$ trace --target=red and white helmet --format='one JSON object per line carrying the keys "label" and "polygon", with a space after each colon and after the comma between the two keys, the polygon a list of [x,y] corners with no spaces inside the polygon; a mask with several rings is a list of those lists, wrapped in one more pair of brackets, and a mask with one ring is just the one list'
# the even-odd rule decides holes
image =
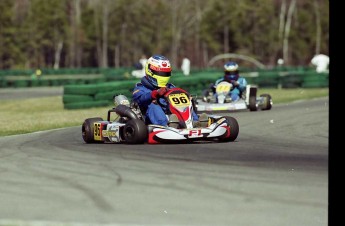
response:
{"label": "red and white helmet", "polygon": [[165,87],[169,81],[170,79],[172,69],[171,66],[170,61],[165,57],[161,55],[154,55],[148,59],[145,68],[145,73],[146,77],[150,83],[151,84],[156,87]]}

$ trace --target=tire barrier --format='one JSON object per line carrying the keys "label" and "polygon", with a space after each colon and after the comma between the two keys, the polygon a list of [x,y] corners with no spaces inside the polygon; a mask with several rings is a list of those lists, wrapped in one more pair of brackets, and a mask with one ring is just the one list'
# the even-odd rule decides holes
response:
{"label": "tire barrier", "polygon": [[[126,96],[130,99],[132,95],[132,91],[136,83],[140,81],[141,80],[137,79],[133,80],[101,83],[96,84],[80,85],[68,85],[64,86],[63,99],[64,109],[73,109],[94,107],[113,106],[113,99],[114,95],[122,94]],[[190,77],[180,76],[173,76],[171,80],[172,83],[177,86],[187,90],[194,96],[201,94],[201,90],[211,82],[213,82],[217,77],[212,78],[208,75],[201,75],[197,76]],[[93,102],[96,105],[92,105]]]}
{"label": "tire barrier", "polygon": [[[65,109],[75,109],[96,107],[113,106],[113,99],[114,95],[121,94],[126,95],[131,101],[132,91],[136,83],[140,81],[140,79],[106,82],[93,84],[69,85],[64,85],[63,103]],[[247,79],[249,84],[257,85],[259,87],[288,88],[307,87],[328,87],[328,73],[326,74],[311,72],[308,73],[298,72],[251,72],[241,74]],[[202,90],[204,89],[221,77],[221,73],[199,71],[190,76],[174,75],[172,76],[170,82],[176,86],[187,90],[195,97],[202,95]]]}
{"label": "tire barrier", "polygon": [[306,88],[317,88],[324,87],[322,88],[329,87],[329,73],[317,73],[311,72],[309,73],[305,73],[303,76],[303,81],[301,85],[301,87]]}
{"label": "tire barrier", "polygon": [[[54,86],[80,85],[97,84],[107,82],[140,80],[131,75],[131,68],[83,68],[79,69],[43,69],[39,75],[33,70],[0,70],[0,87],[8,88],[12,87],[16,88],[27,87]],[[286,68],[286,67],[267,69],[266,70],[260,69],[253,71],[246,68],[241,69],[241,75],[245,77],[250,84],[254,84],[261,87],[274,88],[321,87],[328,87],[329,73],[316,73],[315,69],[311,68],[296,67]],[[184,76],[180,70],[175,70],[172,78],[172,82],[180,86],[190,86],[193,92],[198,90],[208,81],[209,83],[213,82],[218,78],[222,76],[222,71],[218,69],[209,68],[202,70],[192,70],[190,76]],[[202,80],[196,84],[192,84],[195,77],[203,78],[207,81]]]}
{"label": "tire barrier", "polygon": [[0,77],[0,88],[3,87],[9,88],[10,87],[18,88],[25,87],[61,86],[71,84],[87,84],[105,82],[107,78],[101,74],[90,74],[84,75],[80,75],[46,75],[39,77],[32,76],[28,75],[12,75],[4,76]]}
{"label": "tire barrier", "polygon": [[111,82],[83,85],[68,85],[64,86],[63,99],[64,109],[76,109],[85,108],[109,106],[113,104],[113,96],[117,94],[123,94],[130,98],[134,85],[139,81],[135,80],[128,81],[123,81]]}
{"label": "tire barrier", "polygon": [[64,68],[55,70],[56,69],[18,70],[0,70],[0,88],[3,87],[9,88],[10,87],[26,87],[49,86],[60,86],[72,84],[86,84],[99,83],[109,81],[115,81],[130,80],[134,78],[130,76],[131,68],[120,68],[116,69],[112,68],[76,68],[74,69]]}

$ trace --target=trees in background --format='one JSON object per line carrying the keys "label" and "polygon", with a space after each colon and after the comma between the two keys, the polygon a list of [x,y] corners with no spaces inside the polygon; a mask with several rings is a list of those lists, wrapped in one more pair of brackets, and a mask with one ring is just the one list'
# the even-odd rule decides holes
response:
{"label": "trees in background", "polygon": [[203,68],[213,56],[225,53],[235,53],[252,57],[269,66],[276,65],[277,59],[282,58],[287,65],[307,65],[315,54],[320,53],[329,54],[329,1],[325,0],[185,0],[27,0],[0,0],[0,69],[47,68],[106,67],[131,67],[142,55],[163,54],[171,60],[174,67],[178,67],[184,57],[190,58],[193,67]]}

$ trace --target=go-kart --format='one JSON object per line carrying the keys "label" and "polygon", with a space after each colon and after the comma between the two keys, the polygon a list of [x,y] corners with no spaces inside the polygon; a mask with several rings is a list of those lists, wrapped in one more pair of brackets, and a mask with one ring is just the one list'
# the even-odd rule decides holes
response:
{"label": "go-kart", "polygon": [[[208,89],[203,90],[201,98],[196,100],[196,108],[198,112],[220,112],[224,111],[226,112],[242,110],[248,110],[252,111],[263,110],[271,110],[273,102],[270,94],[262,94],[257,98],[257,93],[258,87],[251,85],[247,85],[245,91],[240,94],[240,99],[236,101],[232,101],[228,94],[233,87],[232,83],[225,81],[223,81],[216,85],[212,84],[211,83]],[[215,94],[218,94],[216,99]]]}
{"label": "go-kart", "polygon": [[168,105],[167,112],[168,119],[171,114],[176,114],[178,121],[176,126],[164,126],[145,123],[145,115],[136,102],[130,101],[123,95],[115,95],[114,98],[115,107],[109,110],[108,109],[107,120],[103,120],[101,117],[87,118],[82,125],[82,138],[87,143],[117,143],[138,144],[147,143],[151,144],[164,143],[180,143],[204,140],[220,142],[231,142],[236,140],[239,132],[239,126],[237,120],[230,116],[207,115],[206,125],[202,127],[193,123],[192,112],[195,105],[194,100],[190,94],[181,88],[173,88],[168,90],[163,97]]}

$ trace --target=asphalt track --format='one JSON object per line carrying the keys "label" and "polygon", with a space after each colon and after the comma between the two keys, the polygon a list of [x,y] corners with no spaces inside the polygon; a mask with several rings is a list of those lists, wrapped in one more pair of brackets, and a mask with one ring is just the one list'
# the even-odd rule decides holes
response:
{"label": "asphalt track", "polygon": [[329,98],[323,98],[315,100],[276,105],[269,111],[245,112],[231,113],[239,121],[240,131],[237,141],[229,143],[205,143],[165,145],[85,144],[81,136],[81,126],[22,135],[0,137],[0,225],[154,225],[185,225],[284,226],[328,226],[328,178]]}

